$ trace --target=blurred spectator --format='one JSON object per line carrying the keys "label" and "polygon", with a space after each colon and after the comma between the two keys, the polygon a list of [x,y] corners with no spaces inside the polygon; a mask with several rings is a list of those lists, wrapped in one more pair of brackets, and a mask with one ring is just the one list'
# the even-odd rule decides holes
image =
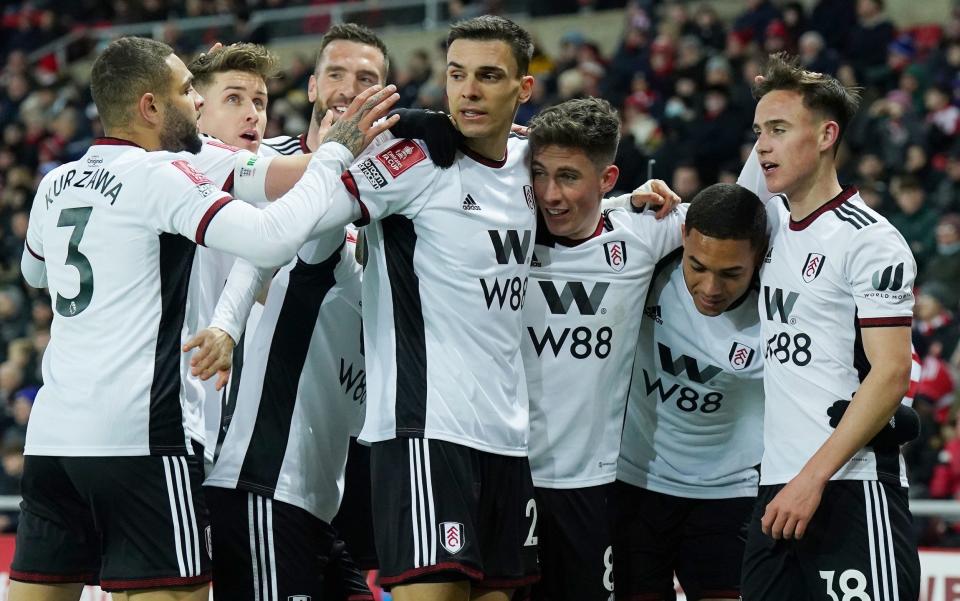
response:
{"label": "blurred spectator", "polygon": [[924,102],[927,113],[926,119],[927,135],[927,144],[933,154],[937,154],[946,151],[956,142],[958,133],[960,133],[960,109],[951,103],[951,89],[941,85],[934,85],[927,89]]}
{"label": "blurred spectator", "polygon": [[893,188],[893,196],[899,211],[889,217],[889,222],[898,229],[905,239],[913,252],[918,264],[918,269],[922,269],[928,260],[933,256],[936,246],[935,232],[939,218],[937,212],[925,204],[925,193],[919,181],[909,176],[904,176],[899,178]]}
{"label": "blurred spectator", "polygon": [[755,41],[758,45],[762,46],[766,35],[768,25],[781,17],[779,9],[769,0],[745,0],[746,9],[735,18],[733,25],[734,31],[742,34],[749,40]]}
{"label": "blurred spectator", "polygon": [[856,5],[857,23],[846,35],[845,56],[852,62],[860,77],[868,77],[870,71],[883,66],[886,62],[888,45],[893,41],[895,28],[884,13],[884,0],[857,0]]}
{"label": "blurred spectator", "polygon": [[810,19],[811,30],[820,33],[829,48],[842,50],[846,47],[848,34],[857,25],[857,0],[817,0],[811,12]]}
{"label": "blurred spectator", "polygon": [[945,305],[952,310],[956,308],[960,302],[960,214],[951,213],[941,217],[935,231],[936,243],[936,253],[920,272],[917,282],[921,286],[935,282],[943,284],[949,290]]}
{"label": "blurred spectator", "polygon": [[955,145],[948,154],[944,171],[944,176],[933,193],[932,202],[941,212],[960,212],[960,145]]}
{"label": "blurred spectator", "polygon": [[836,54],[832,49],[827,48],[822,35],[815,31],[807,31],[800,36],[798,44],[798,52],[801,62],[807,70],[835,75],[839,62]]}
{"label": "blurred spectator", "polygon": [[689,202],[702,188],[700,177],[697,169],[695,165],[691,163],[680,163],[674,168],[670,186],[681,198],[683,202]]}
{"label": "blurred spectator", "polygon": [[697,7],[694,16],[693,27],[690,33],[697,36],[704,46],[714,51],[722,51],[726,43],[726,29],[723,23],[721,23],[714,8],[708,2],[702,2]]}
{"label": "blurred spectator", "polygon": [[950,289],[941,282],[932,281],[920,288],[916,300],[914,311],[913,335],[915,348],[924,356],[930,356],[948,359],[955,353],[960,335],[960,326],[957,322],[955,313],[956,305],[951,304],[952,298]]}

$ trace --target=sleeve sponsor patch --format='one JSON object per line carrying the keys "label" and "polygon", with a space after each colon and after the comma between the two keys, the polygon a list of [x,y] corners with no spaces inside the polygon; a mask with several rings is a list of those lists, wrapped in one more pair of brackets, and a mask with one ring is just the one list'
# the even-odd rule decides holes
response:
{"label": "sleeve sponsor patch", "polygon": [[398,177],[401,174],[426,158],[426,156],[422,149],[413,141],[404,139],[400,141],[376,156],[377,160],[385,166],[394,178]]}
{"label": "sleeve sponsor patch", "polygon": [[370,183],[374,189],[380,189],[386,185],[387,183],[386,179],[370,158],[368,158],[357,164],[360,171]]}
{"label": "sleeve sponsor patch", "polygon": [[213,182],[202,172],[196,169],[188,160],[178,160],[172,161],[172,165],[174,166],[183,173],[195,184],[199,186],[205,184],[213,184]]}

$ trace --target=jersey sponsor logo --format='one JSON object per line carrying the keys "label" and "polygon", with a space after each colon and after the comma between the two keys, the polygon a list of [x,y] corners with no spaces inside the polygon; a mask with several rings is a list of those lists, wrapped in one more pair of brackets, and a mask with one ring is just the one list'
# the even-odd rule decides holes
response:
{"label": "jersey sponsor logo", "polygon": [[360,171],[369,182],[374,189],[380,189],[387,185],[387,180],[369,157],[358,164]]}
{"label": "jersey sponsor logo", "polygon": [[799,293],[788,291],[785,299],[784,296],[784,291],[779,288],[772,289],[768,286],[764,286],[764,297],[766,313],[766,320],[771,321],[778,320],[782,323],[796,324],[796,318],[791,318],[791,314],[799,297]]}
{"label": "jersey sponsor logo", "polygon": [[86,160],[88,166],[93,168],[97,168],[103,164],[103,158],[98,155],[90,155]]}
{"label": "jersey sponsor logo", "polygon": [[825,256],[818,253],[809,253],[801,271],[802,277],[805,283],[810,283],[816,279],[822,270],[825,260]]}
{"label": "jersey sponsor logo", "polygon": [[466,211],[480,211],[482,210],[480,206],[470,194],[467,194],[462,204],[462,209]]}
{"label": "jersey sponsor logo", "polygon": [[507,264],[511,261],[508,252],[518,264],[525,263],[528,250],[530,246],[531,236],[531,230],[523,230],[522,240],[518,231],[514,230],[507,230],[503,238],[499,230],[488,230],[489,235],[492,243],[498,264]]}
{"label": "jersey sponsor logo", "polygon": [[535,212],[535,199],[532,187],[529,185],[524,185],[523,190],[526,203],[529,209],[533,212]]}
{"label": "jersey sponsor logo", "polygon": [[394,179],[427,157],[422,149],[415,143],[409,140],[402,140],[375,157],[390,171]]}
{"label": "jersey sponsor logo", "polygon": [[644,315],[658,324],[661,325],[663,324],[661,307],[660,305],[653,305],[644,309]]}
{"label": "jersey sponsor logo", "polygon": [[586,292],[584,283],[579,281],[569,281],[564,283],[562,292],[558,292],[554,283],[550,280],[542,280],[538,282],[545,300],[552,314],[567,314],[574,301],[581,315],[595,315],[598,311],[605,314],[605,310],[599,309],[609,285],[606,281],[595,283],[590,293]]}
{"label": "jersey sponsor logo", "polygon": [[355,367],[353,363],[349,363],[341,356],[340,361],[339,381],[345,396],[350,397],[358,404],[364,404],[366,393],[365,373],[364,369]]}
{"label": "jersey sponsor logo", "polygon": [[443,522],[439,525],[441,537],[441,544],[448,553],[455,554],[462,550],[464,544],[463,527],[462,523],[450,522]]}
{"label": "jersey sponsor logo", "polygon": [[612,268],[614,272],[621,272],[625,266],[626,258],[626,246],[624,241],[613,241],[604,244],[604,248],[606,263]]}
{"label": "jersey sponsor logo", "polygon": [[764,263],[767,264],[771,263],[772,259],[773,247],[770,247],[767,252],[764,259]]}
{"label": "jersey sponsor logo", "polygon": [[534,252],[531,259],[531,267],[542,267],[542,263],[540,259],[539,259],[534,250]]}
{"label": "jersey sponsor logo", "polygon": [[183,173],[196,185],[207,184],[212,184],[213,182],[202,172],[196,169],[188,160],[178,160],[172,161],[172,165]]}
{"label": "jersey sponsor logo", "polygon": [[671,349],[667,345],[657,342],[659,357],[661,365],[661,369],[672,376],[681,376],[685,371],[689,380],[701,384],[705,384],[723,370],[719,367],[707,364],[702,370],[696,359],[683,354],[674,361]]}
{"label": "jersey sponsor logo", "polygon": [[747,345],[734,341],[729,354],[729,359],[731,367],[735,370],[739,371],[745,369],[751,364],[755,354],[755,350]]}
{"label": "jersey sponsor logo", "polygon": [[874,289],[881,292],[888,291],[895,292],[901,289],[903,285],[904,262],[901,262],[895,266],[890,265],[881,270],[874,271],[872,278],[872,284]]}

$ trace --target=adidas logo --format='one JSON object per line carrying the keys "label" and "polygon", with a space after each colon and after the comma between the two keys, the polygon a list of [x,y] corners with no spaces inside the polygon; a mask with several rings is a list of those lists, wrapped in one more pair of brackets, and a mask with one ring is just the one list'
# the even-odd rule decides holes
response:
{"label": "adidas logo", "polygon": [[480,211],[481,209],[480,205],[476,202],[470,194],[468,194],[462,204],[462,209],[468,211]]}
{"label": "adidas logo", "polygon": [[771,263],[772,259],[772,254],[773,250],[772,245],[767,252],[765,256],[764,263],[768,264]]}
{"label": "adidas logo", "polygon": [[644,313],[647,317],[655,321],[657,324],[662,325],[663,323],[661,315],[661,309],[660,305],[656,305],[645,308]]}

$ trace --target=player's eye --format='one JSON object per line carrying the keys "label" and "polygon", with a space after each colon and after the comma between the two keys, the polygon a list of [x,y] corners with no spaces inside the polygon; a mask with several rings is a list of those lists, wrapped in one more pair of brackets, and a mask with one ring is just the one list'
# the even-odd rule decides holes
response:
{"label": "player's eye", "polygon": [[701,265],[693,263],[689,263],[690,267],[694,272],[701,273],[707,270]]}
{"label": "player's eye", "polygon": [[376,85],[377,81],[373,78],[369,77],[363,77],[362,79],[361,77],[361,81],[364,85],[371,86]]}
{"label": "player's eye", "polygon": [[255,99],[253,103],[255,107],[259,110],[263,110],[265,107],[265,103],[263,100],[259,99]]}
{"label": "player's eye", "polygon": [[225,100],[229,103],[236,103],[239,101],[239,97],[234,94],[230,94]]}

